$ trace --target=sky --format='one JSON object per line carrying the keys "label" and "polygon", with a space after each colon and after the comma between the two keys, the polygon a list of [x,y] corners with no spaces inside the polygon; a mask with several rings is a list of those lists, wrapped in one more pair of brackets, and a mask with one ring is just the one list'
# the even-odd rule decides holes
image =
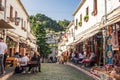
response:
{"label": "sky", "polygon": [[80,2],[80,0],[21,0],[22,3],[29,15],[36,15],[38,13],[44,14],[49,17],[53,19],[54,20],[64,20],[64,19],[72,21],[74,17],[72,15],[76,9]]}

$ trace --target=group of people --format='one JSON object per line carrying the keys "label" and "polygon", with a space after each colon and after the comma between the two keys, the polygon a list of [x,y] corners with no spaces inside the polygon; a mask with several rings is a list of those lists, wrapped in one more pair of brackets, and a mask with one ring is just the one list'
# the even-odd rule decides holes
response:
{"label": "group of people", "polygon": [[48,63],[56,63],[57,61],[57,57],[55,56],[56,57],[50,56],[48,60]]}
{"label": "group of people", "polygon": [[[35,67],[36,67],[36,71],[41,72],[41,66],[40,61],[40,57],[39,53],[35,52],[34,55],[30,56],[27,52],[25,55],[23,55],[20,57],[17,55],[14,56],[18,58],[18,62],[16,68],[15,69],[15,73],[26,73],[26,71],[29,73],[31,73],[31,69]],[[26,67],[28,67],[28,70],[26,70]]]}
{"label": "group of people", "polygon": [[[40,56],[41,55],[37,52],[34,52],[34,55],[30,56],[27,52],[25,55],[20,55],[19,52],[16,52],[14,56],[12,57],[14,57],[18,60],[17,65],[15,69],[15,73],[25,73],[26,69],[25,71],[25,67],[28,67],[28,72],[30,73],[32,68],[35,67],[36,67],[39,72],[41,72]],[[7,53],[7,44],[5,43],[3,38],[0,38],[0,75],[4,75],[5,74],[5,70],[6,60],[8,54]]]}
{"label": "group of people", "polygon": [[90,53],[89,57],[86,53],[82,52],[78,53],[74,52],[76,53],[73,52],[71,55],[71,58],[70,58],[72,62],[77,63],[75,64],[79,63],[82,64],[91,62],[91,61],[95,60],[96,55],[95,54],[94,52],[90,52]]}

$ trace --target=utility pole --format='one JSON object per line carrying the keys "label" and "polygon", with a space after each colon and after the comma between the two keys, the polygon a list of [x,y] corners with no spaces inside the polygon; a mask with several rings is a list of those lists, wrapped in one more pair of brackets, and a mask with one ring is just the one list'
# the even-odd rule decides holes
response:
{"label": "utility pole", "polygon": [[[106,27],[102,30],[103,34],[103,63],[105,66],[106,62],[106,41],[107,31],[107,27]],[[105,10],[104,23],[108,22],[107,21],[107,2],[108,1],[104,0],[105,2],[104,1]]]}

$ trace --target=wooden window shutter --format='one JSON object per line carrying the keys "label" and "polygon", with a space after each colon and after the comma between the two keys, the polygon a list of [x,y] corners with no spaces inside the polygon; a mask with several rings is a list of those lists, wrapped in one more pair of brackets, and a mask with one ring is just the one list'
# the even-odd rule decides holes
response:
{"label": "wooden window shutter", "polygon": [[94,9],[97,9],[97,0],[94,0]]}
{"label": "wooden window shutter", "polygon": [[82,13],[80,16],[80,21],[82,21]]}
{"label": "wooden window shutter", "polygon": [[0,0],[0,4],[2,4],[2,0]]}
{"label": "wooden window shutter", "polygon": [[97,15],[97,0],[94,0],[93,3],[93,10],[92,14],[93,16]]}
{"label": "wooden window shutter", "polygon": [[2,11],[2,0],[0,0],[0,11]]}
{"label": "wooden window shutter", "polygon": [[82,26],[82,13],[80,16],[79,26]]}
{"label": "wooden window shutter", "polygon": [[26,32],[26,21],[24,21],[24,29]]}
{"label": "wooden window shutter", "polygon": [[2,5],[2,0],[0,0],[0,8]]}
{"label": "wooden window shutter", "polygon": [[86,11],[86,15],[89,15],[89,8],[87,6]]}
{"label": "wooden window shutter", "polygon": [[17,19],[17,14],[18,16],[17,11],[15,11],[15,25],[18,25],[18,23],[16,19]]}
{"label": "wooden window shutter", "polygon": [[10,21],[13,22],[14,21],[13,16],[13,8],[14,7],[10,6]]}
{"label": "wooden window shutter", "polygon": [[23,25],[23,19],[21,19],[21,28],[23,29],[24,28]]}
{"label": "wooden window shutter", "polygon": [[78,19],[76,19],[76,27],[78,24]]}

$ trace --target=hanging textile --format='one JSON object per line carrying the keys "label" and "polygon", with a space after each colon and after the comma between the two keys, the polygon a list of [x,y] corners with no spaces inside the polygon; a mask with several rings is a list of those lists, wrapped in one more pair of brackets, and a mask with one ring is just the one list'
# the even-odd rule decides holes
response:
{"label": "hanging textile", "polygon": [[112,48],[114,50],[119,50],[119,46],[118,39],[118,32],[116,31],[115,30],[112,34],[112,40],[111,38]]}
{"label": "hanging textile", "polygon": [[111,36],[107,36],[106,39],[106,64],[113,64],[113,53],[111,41]]}

